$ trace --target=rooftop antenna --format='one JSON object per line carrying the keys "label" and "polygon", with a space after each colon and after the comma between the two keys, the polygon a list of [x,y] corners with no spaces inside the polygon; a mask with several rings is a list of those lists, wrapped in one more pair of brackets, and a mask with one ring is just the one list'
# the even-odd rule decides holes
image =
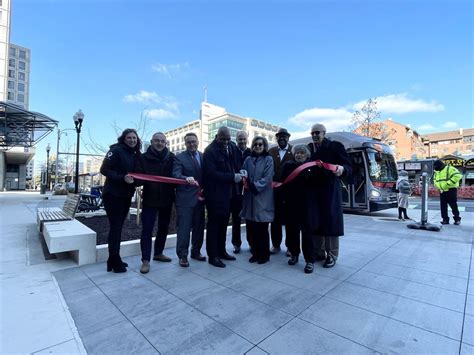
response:
{"label": "rooftop antenna", "polygon": [[204,102],[207,103],[207,85],[203,87],[204,93]]}

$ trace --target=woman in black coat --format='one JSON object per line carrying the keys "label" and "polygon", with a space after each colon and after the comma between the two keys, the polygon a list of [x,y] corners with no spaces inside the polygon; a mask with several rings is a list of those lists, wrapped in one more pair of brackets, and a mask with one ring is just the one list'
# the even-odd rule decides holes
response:
{"label": "woman in black coat", "polygon": [[113,271],[117,273],[126,271],[127,264],[122,261],[120,255],[120,244],[123,225],[131,205],[131,200],[135,191],[134,178],[127,174],[133,172],[140,156],[141,142],[135,129],[125,129],[117,140],[118,142],[111,146],[102,164],[100,171],[106,178],[103,191],[103,200],[104,206],[109,222],[108,247],[109,253],[109,257],[107,261],[107,271]]}
{"label": "woman in black coat", "polygon": [[[287,234],[286,237],[287,244],[291,257],[288,261],[288,265],[294,265],[298,263],[300,251],[300,238],[302,239],[301,244],[304,257],[306,264],[305,273],[311,273],[313,270],[313,265],[315,260],[313,235],[312,235],[308,218],[312,213],[308,209],[312,207],[309,198],[308,191],[310,187],[314,182],[314,167],[302,171],[290,182],[280,187],[283,198],[283,211]],[[310,155],[309,149],[304,145],[295,145],[292,149],[292,160],[285,162],[282,167],[281,180],[283,181],[295,170],[303,164],[309,161]]]}

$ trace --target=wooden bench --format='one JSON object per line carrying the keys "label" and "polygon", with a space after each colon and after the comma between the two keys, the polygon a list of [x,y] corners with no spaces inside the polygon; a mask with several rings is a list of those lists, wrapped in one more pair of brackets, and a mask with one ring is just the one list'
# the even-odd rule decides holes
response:
{"label": "wooden bench", "polygon": [[48,222],[44,224],[43,231],[44,238],[50,253],[70,252],[79,265],[91,264],[96,262],[96,232],[78,221],[74,219],[65,221]]}
{"label": "wooden bench", "polygon": [[37,208],[37,226],[40,233],[44,232],[43,231],[43,227],[45,222],[65,221],[74,219],[75,214],[77,210],[78,205],[80,201],[80,195],[76,194],[68,194],[65,202],[62,208],[52,207],[47,207]]}

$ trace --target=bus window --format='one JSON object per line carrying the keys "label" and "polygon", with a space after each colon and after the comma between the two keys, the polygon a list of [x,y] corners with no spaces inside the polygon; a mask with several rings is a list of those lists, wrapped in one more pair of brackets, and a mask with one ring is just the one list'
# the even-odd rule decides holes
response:
{"label": "bus window", "polygon": [[372,152],[368,151],[367,154],[369,165],[369,172],[371,181],[382,182],[392,182],[396,181],[398,177],[397,168],[396,164],[392,156],[388,154],[376,152]]}

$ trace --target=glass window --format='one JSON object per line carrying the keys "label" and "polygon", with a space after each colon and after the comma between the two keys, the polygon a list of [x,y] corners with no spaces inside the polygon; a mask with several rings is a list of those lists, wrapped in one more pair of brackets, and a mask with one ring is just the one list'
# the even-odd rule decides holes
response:
{"label": "glass window", "polygon": [[18,91],[23,92],[25,91],[25,84],[23,83],[18,83]]}
{"label": "glass window", "polygon": [[14,93],[12,92],[8,92],[8,100],[14,100]]}
{"label": "glass window", "polygon": [[20,102],[24,102],[24,94],[18,94],[17,97],[17,101]]}
{"label": "glass window", "polygon": [[10,89],[14,90],[15,88],[15,83],[12,81],[8,81],[8,89]]}
{"label": "glass window", "polygon": [[19,72],[18,75],[18,79],[24,81],[25,81],[25,73],[21,72]]}
{"label": "glass window", "polygon": [[19,58],[24,59],[26,59],[26,51],[22,50],[19,50]]}
{"label": "glass window", "polygon": [[397,180],[397,167],[393,157],[391,155],[378,152],[374,152],[368,151],[367,155],[369,162],[369,172],[371,181],[384,182],[392,182]]}
{"label": "glass window", "polygon": [[10,55],[12,56],[16,56],[16,48],[10,47]]}
{"label": "glass window", "polygon": [[14,69],[16,62],[15,64],[15,59],[9,59],[9,67],[13,67]]}
{"label": "glass window", "polygon": [[26,68],[26,63],[23,61],[19,61],[19,69],[25,70]]}
{"label": "glass window", "polygon": [[9,70],[8,73],[9,78],[15,78],[15,71],[13,70]]}

